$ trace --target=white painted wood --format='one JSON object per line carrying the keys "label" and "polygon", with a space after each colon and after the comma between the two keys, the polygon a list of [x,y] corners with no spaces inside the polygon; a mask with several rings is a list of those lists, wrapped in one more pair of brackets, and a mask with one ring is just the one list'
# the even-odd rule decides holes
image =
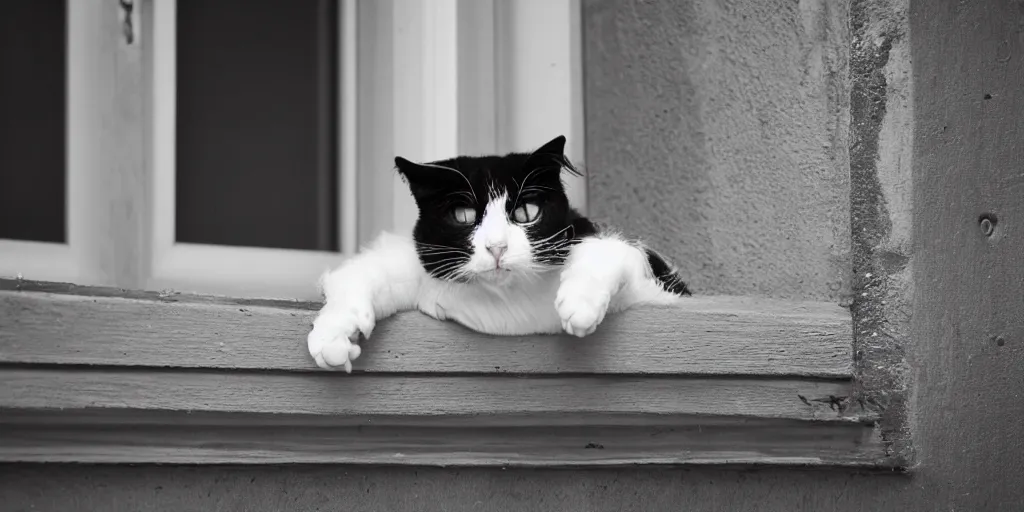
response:
{"label": "white painted wood", "polygon": [[340,34],[339,70],[340,98],[339,104],[340,134],[341,140],[338,146],[341,154],[340,162],[339,197],[341,198],[339,211],[340,219],[338,224],[340,229],[341,252],[346,255],[353,255],[358,250],[358,228],[357,217],[359,209],[358,200],[357,166],[359,146],[358,141],[357,52],[359,39],[357,25],[358,17],[356,0],[340,0],[339,16]]}
{"label": "white painted wood", "polygon": [[423,43],[424,87],[422,91],[425,110],[425,143],[423,157],[427,159],[447,158],[459,152],[458,139],[458,113],[460,109],[460,91],[458,87],[458,75],[460,71],[458,56],[458,0],[430,0],[425,6]]}
{"label": "white painted wood", "polygon": [[153,290],[168,290],[226,296],[315,300],[319,298],[318,282],[321,275],[341,263],[343,256],[339,253],[266,248],[242,248],[203,244],[175,243],[155,264],[153,275],[149,278],[146,288]]}
{"label": "white painted wood", "polygon": [[359,135],[360,195],[367,199],[359,208],[359,243],[366,243],[384,230],[410,234],[418,213],[415,203],[406,185],[394,170],[394,157],[398,155],[418,161],[447,158],[459,153],[462,147],[460,139],[462,95],[462,71],[458,60],[462,47],[459,16],[464,0],[443,0],[432,2],[421,0],[362,0],[358,6],[360,27],[372,27],[359,34]]}
{"label": "white painted wood", "polygon": [[459,0],[457,13],[459,111],[458,115],[459,153],[467,155],[479,155],[494,154],[498,151],[497,136],[497,73],[495,41],[495,0]]}
{"label": "white painted wood", "polygon": [[84,280],[80,272],[74,252],[70,245],[54,243],[0,239],[0,277],[11,278],[22,277],[28,279],[37,279],[64,282],[75,282]]}
{"label": "white painted wood", "polygon": [[[153,105],[152,112],[153,228],[151,232],[152,269],[144,287],[155,290],[168,289],[221,295],[307,299],[318,298],[317,283],[323,272],[341,263],[342,255],[333,252],[178,243],[175,239],[175,212],[176,22],[176,0],[159,0],[154,3],[153,58]],[[340,193],[343,199],[347,195],[355,196],[355,152],[343,150]],[[355,246],[355,235],[346,233],[356,220],[347,218],[356,205],[347,206],[342,202],[342,239],[352,251]],[[342,144],[350,151],[356,144],[345,137],[355,136],[350,122],[346,123],[342,117]],[[345,63],[343,57],[341,84],[351,87],[356,78],[345,74],[355,72],[355,65]],[[352,108],[352,94],[342,90],[342,107]],[[348,1],[342,10],[342,14],[355,10]],[[348,30],[342,40],[356,35]],[[346,51],[343,46],[342,55],[350,55]]]}
{"label": "white painted wood", "polygon": [[[458,154],[458,123],[459,101],[458,78],[458,0],[393,0],[393,99],[393,154],[415,161],[428,161],[452,157]],[[406,185],[395,172],[393,179],[392,229],[399,233],[411,233],[419,212]]]}
{"label": "white painted wood", "polygon": [[583,48],[584,41],[582,23],[582,11],[581,0],[569,0],[569,28],[568,32],[570,51],[570,110],[568,114],[570,121],[571,135],[573,142],[568,149],[569,158],[584,172],[583,176],[566,178],[570,203],[575,206],[582,214],[586,215],[588,211],[588,197],[586,165],[585,158],[586,138],[584,89]]}
{"label": "white painted wood", "polygon": [[82,19],[69,27],[71,74],[69,78],[69,103],[76,106],[69,111],[69,134],[74,134],[68,141],[68,186],[74,201],[69,203],[69,242],[74,250],[80,271],[79,283],[95,282],[130,288],[141,287],[148,265],[146,211],[149,201],[149,176],[144,171],[146,163],[145,146],[146,103],[143,41],[138,4],[133,10],[132,42],[127,42],[123,28],[120,4],[103,0],[90,0],[85,2],[68,2],[69,17]]}
{"label": "white painted wood", "polygon": [[103,0],[82,0],[67,3],[67,129],[66,133],[67,243],[62,244],[0,239],[0,275],[71,282],[136,287],[140,286],[146,265],[143,229],[146,200],[143,141],[144,116],[143,69],[138,5],[132,15],[135,37],[131,45],[124,39],[121,23],[123,15],[118,4]]}
{"label": "white painted wood", "polygon": [[69,282],[85,284],[112,284],[111,279],[98,275],[95,258],[89,258],[91,238],[98,230],[96,214],[103,196],[96,197],[94,181],[101,177],[93,174],[100,170],[94,164],[102,151],[112,149],[98,146],[97,134],[103,121],[102,100],[96,96],[104,93],[99,89],[113,85],[102,76],[111,70],[95,65],[104,61],[113,62],[108,54],[114,49],[103,43],[104,18],[118,21],[118,11],[110,12],[114,7],[100,0],[67,3],[68,26],[67,89],[67,140],[67,246],[74,261],[75,271]]}
{"label": "white painted wood", "polygon": [[[561,134],[567,136],[566,155],[584,169],[584,148],[582,76],[582,38],[579,0],[517,0],[496,3],[497,26],[496,57],[499,64],[497,77],[498,91],[498,148],[501,152],[530,150]],[[566,182],[570,203],[582,212],[586,213],[586,182],[584,177],[567,177]]]}
{"label": "white painted wood", "polygon": [[[150,61],[152,78],[151,115],[151,171],[153,175],[152,237],[151,248],[154,259],[164,258],[174,245],[174,211],[176,143],[175,123],[176,115],[176,0],[154,0],[153,5],[153,38]],[[153,273],[157,273],[158,266],[154,260]]]}
{"label": "white painted wood", "polygon": [[358,25],[358,53],[357,94],[359,108],[357,113],[358,139],[358,192],[361,200],[358,205],[358,244],[367,244],[382,231],[392,229],[395,182],[393,139],[394,110],[393,91],[394,69],[393,2],[389,0],[359,0],[357,7]]}

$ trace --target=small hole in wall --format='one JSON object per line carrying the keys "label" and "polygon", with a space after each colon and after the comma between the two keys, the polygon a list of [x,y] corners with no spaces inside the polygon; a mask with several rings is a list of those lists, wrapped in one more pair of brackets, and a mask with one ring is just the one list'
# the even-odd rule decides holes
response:
{"label": "small hole in wall", "polygon": [[992,95],[987,93],[984,95],[984,99],[987,100],[988,100],[992,99]]}
{"label": "small hole in wall", "polygon": [[997,217],[993,214],[984,214],[979,217],[979,226],[984,235],[989,237],[993,235],[997,222]]}

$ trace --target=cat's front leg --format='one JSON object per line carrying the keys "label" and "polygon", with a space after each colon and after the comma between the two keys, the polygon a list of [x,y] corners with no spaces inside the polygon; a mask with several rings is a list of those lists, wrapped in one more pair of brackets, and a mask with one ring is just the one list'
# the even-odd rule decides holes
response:
{"label": "cat's front leg", "polygon": [[645,256],[639,248],[615,236],[585,238],[571,249],[560,277],[560,283],[555,302],[555,306],[564,330],[569,334],[581,337],[591,334],[603,320],[610,307],[614,306],[616,297],[631,279],[642,279],[648,267]]}
{"label": "cat's front leg", "polygon": [[325,298],[325,304],[314,321],[313,328],[307,338],[309,353],[318,366],[325,369],[343,369],[351,373],[352,362],[360,356],[362,348],[356,343],[360,333],[368,339],[377,321],[395,313],[414,308],[424,273],[412,241],[406,238],[384,232],[368,247],[323,277],[321,284]]}

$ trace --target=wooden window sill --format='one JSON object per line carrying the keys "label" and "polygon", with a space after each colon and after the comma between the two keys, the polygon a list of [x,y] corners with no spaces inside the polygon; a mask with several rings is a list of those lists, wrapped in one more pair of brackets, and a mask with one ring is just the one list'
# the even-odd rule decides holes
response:
{"label": "wooden window sill", "polygon": [[885,466],[888,460],[874,425],[875,415],[850,402],[852,371],[852,331],[849,311],[832,304],[728,297],[695,297],[680,308],[646,308],[611,316],[591,337],[545,336],[499,337],[482,335],[412,312],[380,322],[351,375],[320,371],[307,356],[305,338],[318,304],[152,293],[0,279],[0,461],[118,463],[331,463],[460,466],[607,466],[641,464],[749,464]]}

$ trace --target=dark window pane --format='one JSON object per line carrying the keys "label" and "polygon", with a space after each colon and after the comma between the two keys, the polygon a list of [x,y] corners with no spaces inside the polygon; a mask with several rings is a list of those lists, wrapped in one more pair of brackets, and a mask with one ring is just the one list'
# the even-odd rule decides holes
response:
{"label": "dark window pane", "polygon": [[66,239],[65,121],[66,57],[66,13],[65,0],[33,0],[5,3],[0,18],[0,238],[64,243]]}
{"label": "dark window pane", "polygon": [[177,117],[176,238],[182,242],[299,249],[338,250],[336,163],[337,16],[334,0],[182,0],[178,2],[177,43]]}

